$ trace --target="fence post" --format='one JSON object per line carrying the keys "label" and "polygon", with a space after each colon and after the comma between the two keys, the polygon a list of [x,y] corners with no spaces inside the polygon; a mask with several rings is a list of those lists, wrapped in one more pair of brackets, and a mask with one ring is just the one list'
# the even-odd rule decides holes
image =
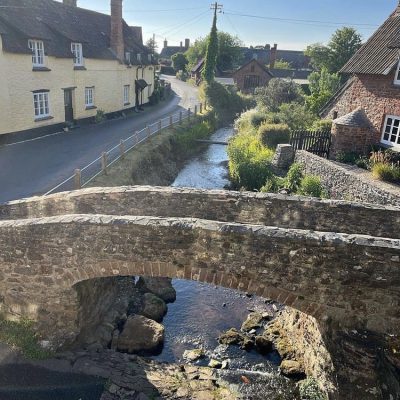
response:
{"label": "fence post", "polygon": [[162,122],[163,121],[159,120],[158,125],[158,131],[161,132],[162,130]]}
{"label": "fence post", "polygon": [[150,126],[147,126],[147,137],[150,137],[151,135],[151,133]]}
{"label": "fence post", "polygon": [[103,152],[101,158],[101,162],[102,172],[105,174],[107,174],[107,153],[105,152]]}
{"label": "fence post", "polygon": [[190,124],[191,111],[190,107],[189,109],[188,107],[188,121]]}
{"label": "fence post", "polygon": [[180,111],[179,116],[179,125],[182,125],[183,116],[182,111]]}
{"label": "fence post", "polygon": [[76,190],[81,189],[82,185],[81,184],[81,171],[80,169],[76,169],[74,173],[74,189]]}
{"label": "fence post", "polygon": [[198,107],[199,106],[195,105],[194,110],[194,115],[196,118],[198,111]]}
{"label": "fence post", "polygon": [[170,124],[170,128],[173,128],[173,115],[171,115],[169,119],[170,121],[169,126]]}
{"label": "fence post", "polygon": [[123,159],[125,155],[125,145],[123,140],[121,139],[119,147],[120,149],[120,157]]}
{"label": "fence post", "polygon": [[203,112],[203,105],[204,104],[200,103],[200,114],[204,113]]}

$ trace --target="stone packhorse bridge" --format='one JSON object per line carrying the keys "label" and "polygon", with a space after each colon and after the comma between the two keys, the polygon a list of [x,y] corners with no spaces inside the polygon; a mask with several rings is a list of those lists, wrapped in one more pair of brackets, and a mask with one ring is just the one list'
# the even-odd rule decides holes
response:
{"label": "stone packhorse bridge", "polygon": [[37,321],[39,331],[57,346],[71,342],[79,332],[78,319],[79,306],[74,284],[88,279],[120,275],[159,276],[197,280],[249,292],[273,299],[312,315],[320,322],[332,321],[339,327],[365,328],[382,333],[397,333],[400,323],[400,209],[278,195],[145,187],[124,187],[108,189],[91,189],[23,200],[0,205],[0,311],[10,318],[28,317]]}

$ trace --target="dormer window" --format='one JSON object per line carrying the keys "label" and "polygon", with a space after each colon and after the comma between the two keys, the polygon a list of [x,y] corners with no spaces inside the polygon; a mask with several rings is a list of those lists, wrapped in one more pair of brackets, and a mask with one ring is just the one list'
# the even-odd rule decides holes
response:
{"label": "dormer window", "polygon": [[142,58],[142,54],[140,53],[138,53],[137,56],[137,61],[140,62],[141,62]]}
{"label": "dormer window", "polygon": [[396,69],[396,73],[394,81],[394,83],[400,85],[400,59]]}
{"label": "dormer window", "polygon": [[32,52],[32,63],[34,67],[43,67],[44,65],[44,55],[45,57],[44,50],[44,46],[43,41],[37,40],[29,40],[28,42],[28,46]]}
{"label": "dormer window", "polygon": [[83,66],[83,51],[82,44],[80,43],[71,43],[71,51],[74,57],[74,66]]}
{"label": "dormer window", "polygon": [[126,51],[125,56],[126,63],[130,65],[131,63],[131,53],[129,52],[127,52]]}

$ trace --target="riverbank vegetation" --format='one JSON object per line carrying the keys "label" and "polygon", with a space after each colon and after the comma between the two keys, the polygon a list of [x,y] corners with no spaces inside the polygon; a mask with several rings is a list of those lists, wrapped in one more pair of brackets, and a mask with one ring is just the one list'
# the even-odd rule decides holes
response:
{"label": "riverbank vegetation", "polygon": [[28,320],[23,320],[18,322],[14,321],[9,321],[2,318],[0,320],[0,342],[5,343],[17,351],[21,351],[24,356],[30,359],[37,360],[46,359],[52,356],[51,352],[41,347],[39,343],[37,335],[33,329],[34,323]]}

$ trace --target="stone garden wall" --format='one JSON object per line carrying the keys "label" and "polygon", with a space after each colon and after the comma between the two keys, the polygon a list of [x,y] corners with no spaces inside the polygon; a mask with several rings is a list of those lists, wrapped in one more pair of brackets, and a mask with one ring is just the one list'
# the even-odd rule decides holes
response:
{"label": "stone garden wall", "polygon": [[[295,161],[300,163],[304,166],[306,174],[316,175],[320,177],[324,187],[329,194],[329,198],[351,201],[382,205],[390,205],[400,208],[400,186],[394,185],[384,182],[374,180],[371,173],[355,166],[352,166],[325,159],[305,151],[296,151]],[[376,227],[380,222],[371,216],[371,218],[364,220],[365,223],[372,225]]]}

